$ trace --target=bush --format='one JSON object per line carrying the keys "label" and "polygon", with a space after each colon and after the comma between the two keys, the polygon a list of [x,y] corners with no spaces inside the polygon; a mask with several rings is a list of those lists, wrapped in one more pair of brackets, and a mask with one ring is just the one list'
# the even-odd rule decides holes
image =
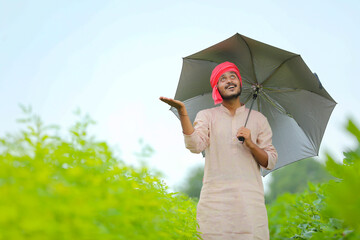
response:
{"label": "bush", "polygon": [[316,183],[320,183],[329,181],[332,177],[326,170],[324,165],[315,160],[310,158],[308,159],[304,159],[291,164],[285,167],[272,172],[271,176],[271,180],[269,186],[269,192],[265,196],[266,203],[268,204],[275,200],[279,196],[287,192],[290,193],[298,193],[302,192],[307,188],[308,182]]}
{"label": "bush", "polygon": [[177,187],[177,189],[185,194],[196,202],[198,202],[199,201],[201,189],[202,189],[204,172],[204,166],[200,165],[201,166],[196,166],[191,169],[182,184]]}
{"label": "bush", "polygon": [[360,129],[350,120],[347,125],[347,129],[357,140],[357,148],[344,153],[345,157],[342,164],[336,163],[331,156],[328,156],[326,167],[330,173],[338,179],[337,181],[330,181],[329,186],[326,192],[327,197],[326,200],[327,206],[324,213],[328,214],[343,220],[345,225],[354,230],[358,237],[357,239],[360,239],[360,196],[358,192],[360,185]]}
{"label": "bush", "polygon": [[360,185],[360,132],[353,122],[349,121],[347,128],[349,132],[353,134],[358,141],[358,146],[355,150],[344,153],[345,157],[343,164],[336,163],[331,156],[327,156],[326,168],[336,179],[323,184],[314,185],[310,182],[307,190],[302,193],[296,194],[285,194],[277,198],[275,202],[267,206],[268,211],[271,239],[360,239],[360,196],[357,191]]}
{"label": "bush", "polygon": [[197,239],[195,212],[195,203],[181,195],[168,192],[167,187],[157,176],[151,175],[146,167],[134,168],[126,165],[115,157],[107,143],[97,141],[88,136],[87,129],[93,122],[87,117],[76,123],[69,131],[69,140],[58,135],[58,127],[44,126],[39,117],[32,114],[30,109],[24,109],[28,117],[20,121],[26,124],[26,129],[17,134],[9,134],[0,140],[0,239],[104,239]]}

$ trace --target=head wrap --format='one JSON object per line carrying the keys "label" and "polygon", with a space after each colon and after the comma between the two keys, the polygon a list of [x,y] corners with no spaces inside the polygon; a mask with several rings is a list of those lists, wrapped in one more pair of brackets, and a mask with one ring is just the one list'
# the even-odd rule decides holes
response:
{"label": "head wrap", "polygon": [[213,88],[212,96],[214,100],[214,103],[215,105],[221,103],[223,100],[216,86],[220,77],[226,72],[231,71],[235,72],[238,77],[240,81],[240,85],[242,88],[242,83],[241,76],[239,70],[236,65],[230,62],[223,62],[215,67],[212,72],[210,79],[210,83],[212,88]]}

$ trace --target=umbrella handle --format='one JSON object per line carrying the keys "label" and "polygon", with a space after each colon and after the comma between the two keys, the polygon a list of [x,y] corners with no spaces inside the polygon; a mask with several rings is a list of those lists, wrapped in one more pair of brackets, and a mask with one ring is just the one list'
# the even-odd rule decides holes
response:
{"label": "umbrella handle", "polygon": [[244,142],[245,139],[243,139],[245,138],[241,136],[239,137],[238,138],[239,141]]}

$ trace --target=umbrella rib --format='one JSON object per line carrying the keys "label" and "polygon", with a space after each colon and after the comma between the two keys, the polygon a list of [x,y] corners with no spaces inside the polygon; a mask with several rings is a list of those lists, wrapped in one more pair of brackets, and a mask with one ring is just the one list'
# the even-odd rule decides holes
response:
{"label": "umbrella rib", "polygon": [[284,93],[300,91],[304,91],[312,93],[318,95],[320,97],[332,102],[336,103],[332,98],[330,99],[307,89],[297,88],[283,88],[279,89],[270,87],[263,87],[264,90],[267,90],[267,92]]}
{"label": "umbrella rib", "polygon": [[252,97],[252,94],[249,94],[247,98],[244,102],[245,105]]}
{"label": "umbrella rib", "polygon": [[244,86],[243,88],[242,86],[242,91],[246,91],[250,90],[251,93],[252,91],[252,87],[248,87]]}
{"label": "umbrella rib", "polygon": [[262,82],[262,84],[263,86],[266,82],[267,81],[282,67],[285,63],[291,60],[296,57],[300,57],[300,55],[296,54],[298,55],[295,55],[291,57],[290,57],[282,62],[267,78]]}
{"label": "umbrella rib", "polygon": [[290,88],[286,89],[282,88],[283,89],[279,89],[268,87],[263,87],[263,89],[268,91],[271,92],[281,93],[286,92],[293,92],[301,90],[301,89]]}
{"label": "umbrella rib", "polygon": [[265,100],[271,104],[273,106],[280,112],[292,118],[294,118],[294,117],[278,104],[276,104],[276,102],[271,99],[271,97],[264,92],[262,92],[262,94]]}
{"label": "umbrella rib", "polygon": [[257,77],[256,75],[254,63],[253,59],[253,55],[251,49],[246,41],[243,37],[243,36],[239,34],[240,38],[244,41],[249,51],[251,58],[252,70],[254,77],[256,83],[258,83]]}
{"label": "umbrella rib", "polygon": [[286,114],[286,111],[280,107],[273,101],[272,101],[266,93],[262,92],[263,98],[273,106],[281,112],[281,113]]}
{"label": "umbrella rib", "polygon": [[243,80],[249,84],[250,85],[254,84],[253,83],[244,78],[240,79]]}
{"label": "umbrella rib", "polygon": [[302,125],[300,125],[293,115],[291,113],[287,112],[285,108],[278,104],[276,104],[276,101],[271,100],[271,98],[267,93],[263,92],[262,91],[265,100],[269,102],[276,108],[281,112],[294,119],[294,120],[302,130],[304,133],[308,138],[310,143],[311,143],[312,147],[312,149],[317,151],[317,155],[319,150],[316,150],[317,148],[311,137],[308,136],[308,133],[305,132]]}

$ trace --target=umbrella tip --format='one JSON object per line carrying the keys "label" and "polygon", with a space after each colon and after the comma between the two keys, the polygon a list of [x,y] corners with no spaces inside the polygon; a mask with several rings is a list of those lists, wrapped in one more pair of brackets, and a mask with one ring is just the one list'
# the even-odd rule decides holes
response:
{"label": "umbrella tip", "polygon": [[318,73],[313,72],[315,73],[313,73],[318,81],[319,85],[319,89],[323,89],[323,87],[321,82],[317,74]]}

